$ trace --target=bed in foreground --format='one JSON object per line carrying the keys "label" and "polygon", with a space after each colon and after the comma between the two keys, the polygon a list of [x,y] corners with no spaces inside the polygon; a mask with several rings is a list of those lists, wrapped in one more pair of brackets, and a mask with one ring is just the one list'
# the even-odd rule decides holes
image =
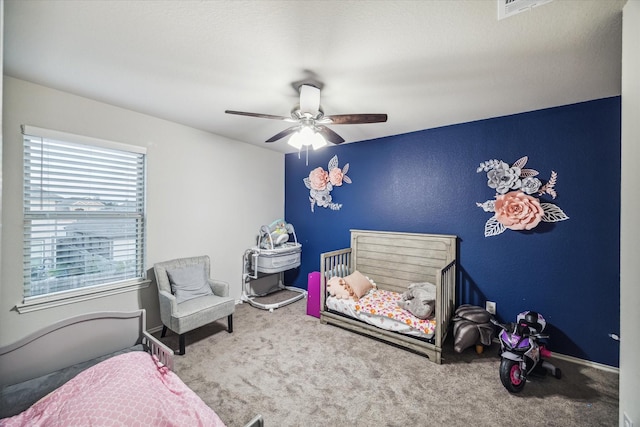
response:
{"label": "bed in foreground", "polygon": [[[442,346],[447,335],[451,318],[454,312],[457,252],[457,236],[446,235],[360,230],[351,230],[351,247],[321,254],[320,322],[337,325],[411,350],[426,356],[435,363],[441,364]],[[397,307],[397,302],[410,286],[427,282],[435,286],[435,295],[433,315],[426,319],[420,319]],[[345,278],[357,272],[373,280],[376,289],[367,291],[350,301],[330,296],[327,286],[331,278],[337,276]]]}
{"label": "bed in foreground", "polygon": [[[129,312],[108,312],[92,313],[64,320],[0,349],[0,426],[27,426],[110,425],[225,426],[222,421],[173,371],[173,351],[147,332],[145,310]],[[262,418],[258,415],[246,426],[257,427],[262,425]]]}

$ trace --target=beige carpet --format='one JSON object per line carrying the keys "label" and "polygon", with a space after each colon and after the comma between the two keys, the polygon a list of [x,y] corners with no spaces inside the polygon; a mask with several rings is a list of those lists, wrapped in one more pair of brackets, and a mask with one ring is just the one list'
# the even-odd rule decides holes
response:
{"label": "beige carpet", "polygon": [[[455,354],[450,338],[447,343],[442,365],[436,365],[424,357],[334,326],[321,324],[317,318],[306,315],[306,298],[271,312],[258,309],[247,304],[237,305],[234,317],[234,333],[226,332],[226,322],[215,323],[188,334],[186,338],[186,355],[175,357],[175,371],[221,418],[229,427],[242,426],[258,413],[263,414],[266,427],[314,426],[618,426],[618,374],[608,372],[560,360],[551,360],[564,371],[561,381],[549,376],[531,379],[519,395],[511,395],[503,387],[498,376],[499,360],[498,344],[494,344],[479,356],[471,347],[461,354]],[[177,337],[170,333],[162,341],[177,349]]]}

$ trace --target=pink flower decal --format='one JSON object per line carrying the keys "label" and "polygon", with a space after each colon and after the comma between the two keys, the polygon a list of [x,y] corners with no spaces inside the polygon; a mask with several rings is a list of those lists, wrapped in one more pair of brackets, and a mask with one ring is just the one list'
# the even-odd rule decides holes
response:
{"label": "pink flower decal", "polygon": [[329,181],[329,175],[322,167],[318,167],[310,172],[309,177],[309,181],[312,189],[317,190],[325,190],[326,186]]}
{"label": "pink flower decal", "polygon": [[537,226],[545,214],[539,202],[536,198],[519,191],[513,191],[502,195],[496,196],[495,207],[495,218],[507,228],[514,230],[529,230]]}
{"label": "pink flower decal", "polygon": [[343,177],[344,175],[341,169],[336,167],[329,172],[329,179],[332,185],[335,186],[341,186],[343,181]]}

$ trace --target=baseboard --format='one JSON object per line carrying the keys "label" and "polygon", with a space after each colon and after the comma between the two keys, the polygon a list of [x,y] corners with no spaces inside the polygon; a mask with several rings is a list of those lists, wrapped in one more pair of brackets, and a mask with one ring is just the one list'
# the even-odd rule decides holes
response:
{"label": "baseboard", "polygon": [[552,354],[552,358],[563,360],[570,362],[597,369],[618,374],[619,376],[619,368],[587,360],[574,357],[553,352]]}
{"label": "baseboard", "polygon": [[148,329],[146,330],[151,334],[162,331],[163,325],[161,325],[156,327]]}
{"label": "baseboard", "polygon": [[[562,360],[592,368],[614,373],[619,375],[619,368],[579,358],[562,354],[556,352],[552,352],[552,358]],[[500,340],[496,337],[492,341],[500,346]]]}

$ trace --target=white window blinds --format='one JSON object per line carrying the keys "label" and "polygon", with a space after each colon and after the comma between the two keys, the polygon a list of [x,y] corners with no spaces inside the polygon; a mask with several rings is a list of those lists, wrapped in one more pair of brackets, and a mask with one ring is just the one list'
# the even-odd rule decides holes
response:
{"label": "white window blinds", "polygon": [[145,225],[145,148],[109,142],[27,126],[23,126],[24,157],[24,299],[68,291],[144,278]]}

